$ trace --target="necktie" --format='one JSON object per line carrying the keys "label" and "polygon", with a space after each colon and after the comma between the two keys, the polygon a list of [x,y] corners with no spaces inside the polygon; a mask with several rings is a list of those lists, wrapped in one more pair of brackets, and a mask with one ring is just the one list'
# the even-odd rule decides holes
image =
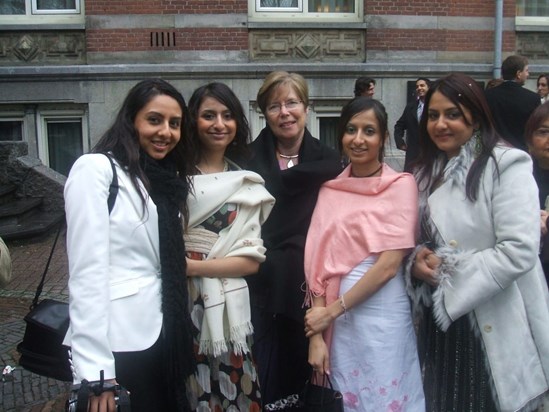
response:
{"label": "necktie", "polygon": [[419,123],[422,114],[424,105],[423,101],[419,100],[418,102],[417,113],[417,119]]}

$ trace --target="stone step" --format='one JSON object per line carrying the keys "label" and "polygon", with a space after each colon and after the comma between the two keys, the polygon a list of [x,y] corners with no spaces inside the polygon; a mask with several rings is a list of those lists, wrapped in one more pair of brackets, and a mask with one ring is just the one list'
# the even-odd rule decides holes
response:
{"label": "stone step", "polygon": [[9,184],[0,184],[0,205],[7,203],[13,200],[14,198],[17,187],[13,185]]}
{"label": "stone step", "polygon": [[5,204],[0,204],[0,218],[21,215],[41,205],[42,201],[42,198],[24,198],[11,201]]}
{"label": "stone step", "polygon": [[0,226],[0,236],[5,240],[25,238],[41,235],[51,230],[60,222],[64,219],[64,212],[39,212],[22,219],[16,223],[2,226]]}

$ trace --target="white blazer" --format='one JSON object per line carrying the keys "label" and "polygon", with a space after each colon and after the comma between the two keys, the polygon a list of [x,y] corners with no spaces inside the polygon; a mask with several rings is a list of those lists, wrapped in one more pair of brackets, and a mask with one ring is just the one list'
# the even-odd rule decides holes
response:
{"label": "white blazer", "polygon": [[113,177],[111,165],[106,156],[101,154],[88,154],[80,157],[73,165],[64,189],[67,224],[67,248],[69,263],[70,327],[64,342],[72,349],[74,382],[79,382],[83,379],[98,380],[100,371],[104,369],[105,379],[115,378],[113,351],[140,351],[151,347],[159,337],[162,325],[160,263],[159,250],[158,221],[156,206],[143,188],[146,200],[146,210],[143,211],[142,202],[127,173],[116,163],[119,189],[113,209],[109,216],[107,201],[109,188]]}

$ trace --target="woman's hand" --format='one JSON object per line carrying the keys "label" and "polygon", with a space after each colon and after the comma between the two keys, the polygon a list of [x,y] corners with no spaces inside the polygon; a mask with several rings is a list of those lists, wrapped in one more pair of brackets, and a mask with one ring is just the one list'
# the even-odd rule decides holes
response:
{"label": "woman's hand", "polygon": [[412,268],[412,272],[413,276],[433,286],[438,285],[438,281],[436,277],[436,270],[441,263],[441,259],[431,250],[424,246],[417,254]]}
{"label": "woman's hand", "polygon": [[[88,412],[116,412],[116,407],[115,396],[114,392],[109,390],[104,392],[97,396],[90,394],[88,408]],[[104,382],[116,384],[116,380],[108,380]]]}
{"label": "woman's hand", "polygon": [[328,349],[326,344],[323,338],[321,333],[314,335],[310,337],[309,342],[309,348],[308,363],[312,366],[313,370],[321,375],[325,373],[329,375],[330,373],[330,366]]}
{"label": "woman's hand", "polygon": [[541,235],[542,237],[546,235],[548,233],[547,224],[547,218],[549,214],[547,211],[543,210],[541,210],[541,223],[540,221],[541,227]]}
{"label": "woman's hand", "polygon": [[312,337],[313,335],[318,334],[328,328],[335,318],[331,313],[328,307],[321,306],[317,306],[311,308],[307,310],[304,321],[305,325],[305,333],[308,338]]}

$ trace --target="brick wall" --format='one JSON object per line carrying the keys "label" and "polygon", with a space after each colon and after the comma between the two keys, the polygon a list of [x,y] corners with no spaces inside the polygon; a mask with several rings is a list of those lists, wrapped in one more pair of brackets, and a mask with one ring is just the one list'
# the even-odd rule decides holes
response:
{"label": "brick wall", "polygon": [[151,32],[158,32],[160,29],[152,28],[143,28],[139,29],[113,29],[87,30],[87,48],[88,52],[116,52],[158,50],[247,50],[248,46],[248,34],[246,29],[229,29],[225,28],[219,29],[209,28],[201,29],[197,28],[193,29],[172,29],[167,31],[170,33],[175,33],[175,44],[170,46],[163,47],[159,46],[154,47],[151,43]]}
{"label": "brick wall", "polygon": [[86,0],[85,6],[87,15],[107,15],[130,14],[214,14],[243,13],[247,13],[247,0]]}
{"label": "brick wall", "polygon": [[[440,16],[474,16],[493,17],[495,12],[495,1],[463,0],[444,1],[434,0],[411,0],[413,1],[403,0],[396,1],[392,0],[381,0],[377,1],[371,0],[365,0],[364,5],[366,14],[381,15],[395,15]],[[506,17],[513,17],[515,14],[515,9],[516,5],[515,0],[504,0],[504,13]]]}
{"label": "brick wall", "polygon": [[[433,30],[403,29],[372,29],[367,31],[366,42],[366,50],[370,49],[377,50],[389,50],[396,51],[400,50],[451,51],[466,51],[470,52],[479,51],[493,51],[494,38],[492,30],[449,30],[445,29]],[[515,48],[515,33],[507,31],[503,33],[503,51],[513,51]]]}

